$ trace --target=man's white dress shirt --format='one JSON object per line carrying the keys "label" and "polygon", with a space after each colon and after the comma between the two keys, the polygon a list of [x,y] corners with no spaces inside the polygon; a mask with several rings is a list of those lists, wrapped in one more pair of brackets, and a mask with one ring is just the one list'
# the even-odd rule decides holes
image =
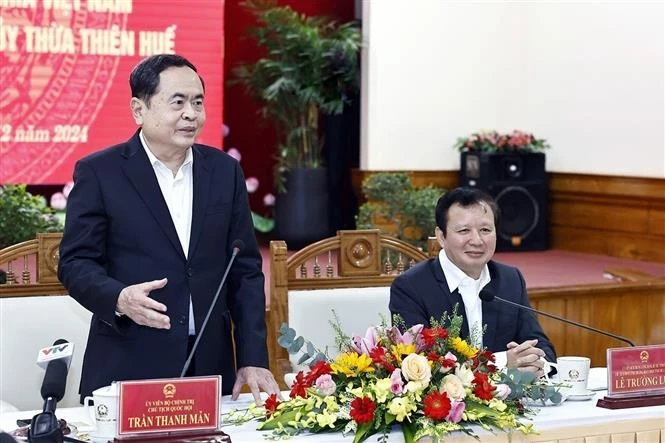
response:
{"label": "man's white dress shirt", "polygon": [[[486,263],[485,264],[478,279],[474,279],[470,277],[450,260],[447,256],[444,249],[441,249],[439,253],[439,260],[450,291],[451,293],[458,289],[463,300],[470,338],[474,346],[482,349],[482,334],[483,330],[482,307],[482,301],[479,297],[480,291],[492,280]],[[494,353],[496,366],[500,369],[505,367],[507,363],[506,351]]]}
{"label": "man's white dress shirt", "polygon": [[[160,188],[167,205],[185,256],[187,258],[191,230],[193,195],[193,157],[191,147],[187,149],[185,159],[175,174],[151,152],[141,131],[139,137],[155,173]],[[192,303],[190,293],[189,298],[189,335],[195,335],[195,327]]]}

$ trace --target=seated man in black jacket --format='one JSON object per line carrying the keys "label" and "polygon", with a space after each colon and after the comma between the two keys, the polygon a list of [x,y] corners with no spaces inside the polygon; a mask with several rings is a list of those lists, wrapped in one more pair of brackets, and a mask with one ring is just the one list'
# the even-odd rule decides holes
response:
{"label": "seated man in black jacket", "polygon": [[440,319],[445,312],[452,314],[454,306],[458,304],[458,313],[463,316],[461,335],[468,338],[474,346],[482,346],[494,353],[497,366],[518,368],[535,372],[537,377],[542,376],[545,361],[556,362],[555,350],[533,313],[503,303],[482,301],[479,296],[481,291],[488,291],[501,297],[530,307],[524,280],[518,269],[491,260],[496,248],[496,228],[499,217],[498,207],[490,196],[474,188],[458,188],[444,194],[438,201],[436,209],[436,236],[442,248],[438,257],[422,262],[395,279],[391,287],[390,308],[392,314],[399,314],[408,326],[421,323],[429,327],[431,318]]}

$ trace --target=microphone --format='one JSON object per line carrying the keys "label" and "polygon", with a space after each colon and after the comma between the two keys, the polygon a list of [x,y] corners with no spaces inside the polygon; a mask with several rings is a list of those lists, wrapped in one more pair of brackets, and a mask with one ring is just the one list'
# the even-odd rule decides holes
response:
{"label": "microphone", "polygon": [[55,414],[57,403],[64,397],[68,372],[73,353],[73,344],[63,339],[57,339],[51,347],[40,349],[38,355],[37,364],[46,369],[40,393],[44,401],[43,412],[33,417],[28,434],[28,442],[33,443],[58,443],[63,442],[63,434]]}
{"label": "microphone", "polygon": [[635,346],[633,342],[624,337],[611,333],[580,323],[568,319],[552,314],[537,310],[533,308],[507,300],[495,295],[489,291],[483,290],[479,293],[479,298],[484,301],[489,302],[495,300],[511,305],[557,320],[588,330],[607,336],[626,343],[633,347]]}
{"label": "microphone", "polygon": [[209,319],[218,299],[227,278],[229,272],[236,257],[244,248],[244,241],[237,239],[232,242],[232,254],[212,302],[195,340],[190,353],[184,365],[180,375],[180,379],[184,377],[189,367]]}

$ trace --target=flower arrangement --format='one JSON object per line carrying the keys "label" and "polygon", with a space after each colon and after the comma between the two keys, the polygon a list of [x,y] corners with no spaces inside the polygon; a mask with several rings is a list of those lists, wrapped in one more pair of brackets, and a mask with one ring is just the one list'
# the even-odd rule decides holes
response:
{"label": "flower arrangement", "polygon": [[453,147],[461,152],[471,151],[478,152],[541,152],[550,147],[546,140],[537,138],[532,134],[516,130],[510,133],[502,134],[493,130],[491,131],[482,131],[474,133],[467,137],[458,138]]}
{"label": "flower arrangement", "polygon": [[518,430],[526,434],[537,433],[525,418],[531,411],[523,400],[527,398],[546,400],[558,404],[563,400],[555,388],[533,380],[533,374],[516,370],[496,371],[492,353],[474,347],[459,336],[462,318],[454,313],[428,328],[418,325],[407,329],[397,317],[394,322],[400,326],[371,326],[364,336],[347,337],[336,328],[341,353],[336,358],[328,359],[286,325],[282,325],[280,343],[292,353],[302,352],[300,363],[309,361],[309,369],[298,373],[291,387],[289,399],[282,402],[272,394],[262,406],[254,405],[243,413],[234,411],[226,422],[240,423],[255,419],[260,421],[259,430],[270,430],[276,440],[305,432],[340,432],[354,435],[353,442],[359,443],[378,433],[382,442],[386,441],[393,425],[400,425],[406,443],[414,442],[424,437],[439,441],[450,432],[459,431],[474,436],[474,424],[488,430],[510,431]]}

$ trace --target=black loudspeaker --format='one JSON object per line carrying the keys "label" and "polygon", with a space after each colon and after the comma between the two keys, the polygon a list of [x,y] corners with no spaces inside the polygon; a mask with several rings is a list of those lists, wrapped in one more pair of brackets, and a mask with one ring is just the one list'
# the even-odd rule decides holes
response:
{"label": "black loudspeaker", "polygon": [[544,250],[548,248],[548,200],[547,177],[545,170],[545,153],[507,153],[463,152],[461,156],[460,179],[460,186],[479,188],[494,198],[500,210],[501,216],[497,232],[497,251],[525,251]]}

